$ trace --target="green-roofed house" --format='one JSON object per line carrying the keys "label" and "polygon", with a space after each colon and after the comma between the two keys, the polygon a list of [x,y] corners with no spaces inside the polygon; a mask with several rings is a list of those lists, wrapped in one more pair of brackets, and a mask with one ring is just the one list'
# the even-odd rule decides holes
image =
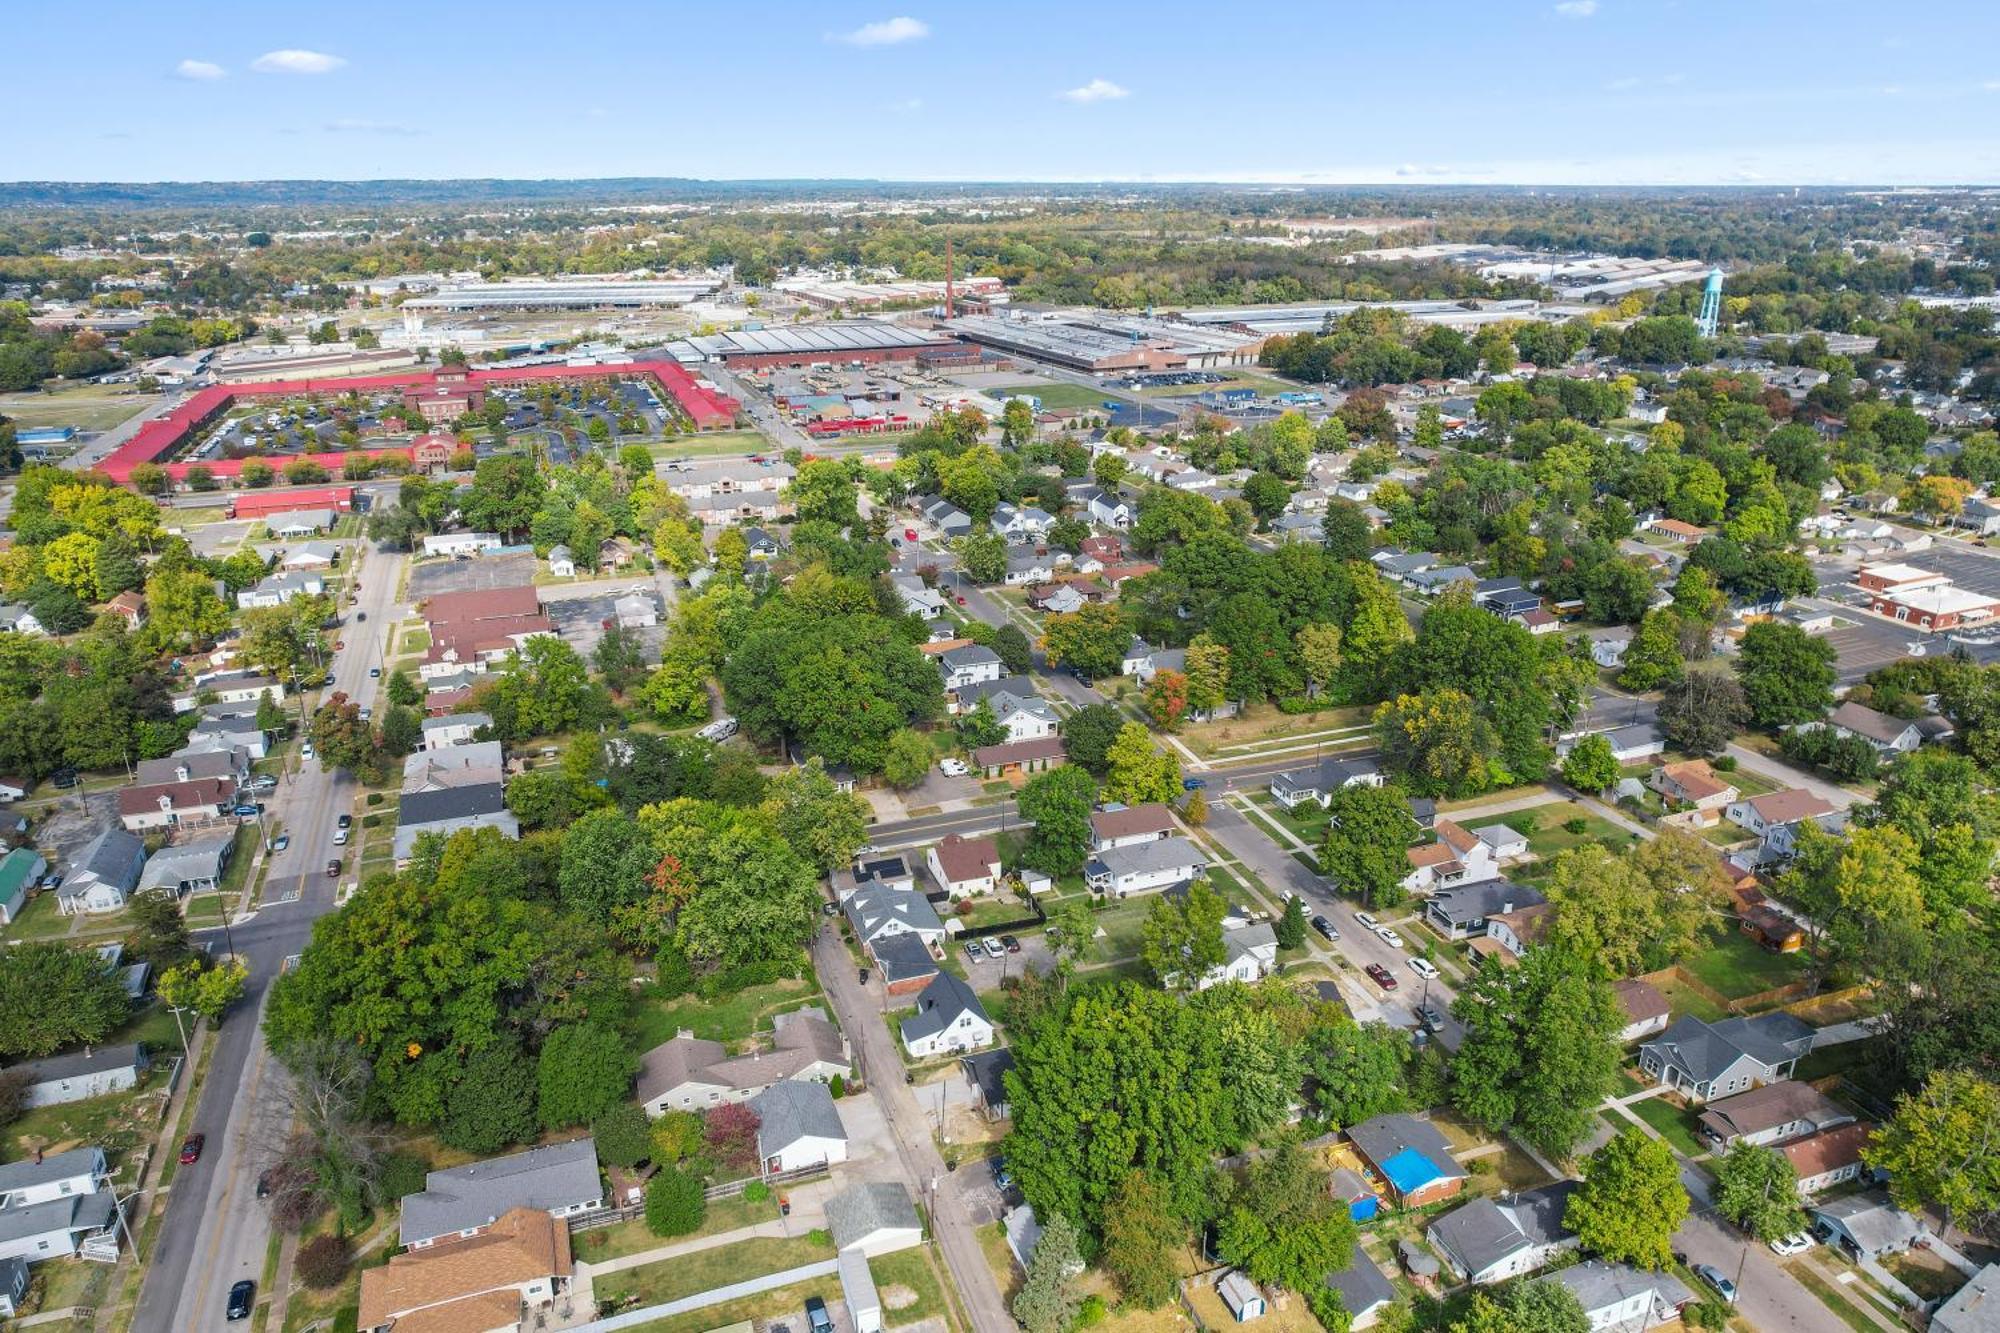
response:
{"label": "green-roofed house", "polygon": [[17,921],[27,899],[27,892],[47,870],[47,861],[31,848],[19,847],[8,852],[0,860],[0,925],[10,925]]}

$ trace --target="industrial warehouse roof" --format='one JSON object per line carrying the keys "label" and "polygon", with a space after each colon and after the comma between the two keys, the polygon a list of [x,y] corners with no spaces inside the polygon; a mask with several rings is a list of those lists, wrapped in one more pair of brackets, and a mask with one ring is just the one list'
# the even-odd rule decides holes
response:
{"label": "industrial warehouse roof", "polygon": [[881,321],[855,320],[727,332],[689,340],[702,352],[713,357],[745,355],[789,355],[942,345],[953,341],[944,335]]}
{"label": "industrial warehouse roof", "polygon": [[414,297],[405,302],[404,308],[418,310],[459,310],[536,307],[553,308],[581,308],[613,306],[681,305],[716,290],[721,282],[711,279],[598,280],[582,281],[533,281],[490,283],[474,283],[442,288],[434,294]]}

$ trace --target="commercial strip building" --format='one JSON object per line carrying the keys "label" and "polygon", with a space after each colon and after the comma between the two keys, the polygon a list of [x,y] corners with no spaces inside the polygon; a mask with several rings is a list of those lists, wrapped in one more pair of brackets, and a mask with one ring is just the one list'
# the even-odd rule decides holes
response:
{"label": "commercial strip building", "polygon": [[[869,282],[839,280],[816,275],[799,275],[773,283],[776,290],[820,309],[853,309],[943,301],[946,285],[942,280],[924,281],[909,280]],[[997,277],[965,277],[954,280],[955,295],[989,300],[1004,295],[1005,283]]]}
{"label": "commercial strip building", "polygon": [[691,338],[672,345],[669,350],[685,362],[717,361],[731,369],[755,370],[853,363],[939,359],[954,365],[975,354],[950,335],[879,320],[854,320],[733,331]]}
{"label": "commercial strip building", "polygon": [[614,279],[592,278],[515,281],[442,285],[433,293],[408,298],[402,305],[403,311],[456,312],[494,310],[646,308],[682,306],[718,290],[722,282],[712,278]]}

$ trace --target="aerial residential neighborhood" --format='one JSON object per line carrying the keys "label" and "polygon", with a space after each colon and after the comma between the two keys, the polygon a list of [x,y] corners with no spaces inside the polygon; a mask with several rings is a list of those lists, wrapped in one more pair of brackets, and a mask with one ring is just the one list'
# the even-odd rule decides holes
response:
{"label": "aerial residential neighborhood", "polygon": [[24,130],[0,193],[0,1321],[20,1328],[279,1333],[1218,1333],[1644,1333],[1993,1333],[2000,1320],[2000,794],[2000,221],[1987,11],[1676,7],[1554,0],[1518,8],[838,12],[798,6],[575,16],[431,7],[396,14],[42,9],[10,17],[6,84]]}

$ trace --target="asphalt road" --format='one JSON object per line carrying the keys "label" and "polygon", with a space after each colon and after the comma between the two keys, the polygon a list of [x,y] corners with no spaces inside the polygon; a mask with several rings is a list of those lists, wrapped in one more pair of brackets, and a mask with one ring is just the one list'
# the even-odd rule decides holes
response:
{"label": "asphalt road", "polygon": [[[271,1057],[262,1038],[261,1017],[269,983],[308,942],[314,920],[334,909],[336,886],[352,882],[356,868],[349,857],[341,880],[328,879],[323,868],[338,850],[332,841],[338,814],[352,811],[358,788],[350,776],[330,772],[315,761],[301,761],[267,804],[292,841],[271,863],[263,907],[244,922],[198,936],[219,954],[232,944],[251,969],[247,996],[225,1016],[190,1128],[208,1137],[203,1160],[177,1172],[146,1272],[132,1328],[137,1333],[223,1327],[228,1288],[241,1278],[260,1279],[270,1234],[268,1214],[255,1197],[255,1182],[282,1140],[292,1118],[282,1068]],[[368,613],[366,625],[345,610],[344,649],[336,655],[332,687],[371,705],[379,682],[367,674],[384,663],[385,636],[393,626],[392,600],[404,556],[370,549],[356,566],[362,591],[355,608]],[[295,889],[294,901],[275,901]]]}

